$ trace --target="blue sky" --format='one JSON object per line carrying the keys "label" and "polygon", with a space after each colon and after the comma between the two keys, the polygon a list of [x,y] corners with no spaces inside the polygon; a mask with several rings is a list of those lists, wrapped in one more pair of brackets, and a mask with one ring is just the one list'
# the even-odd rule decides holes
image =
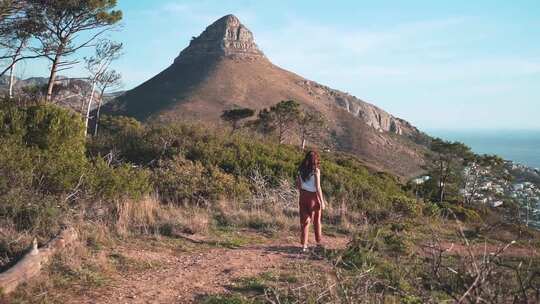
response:
{"label": "blue sky", "polygon": [[[223,15],[233,13],[252,31],[259,46],[274,63],[308,78],[350,93],[411,122],[424,130],[445,129],[540,129],[540,1],[481,1],[456,0],[452,1],[313,1],[198,0],[188,1],[156,0],[118,0],[124,15],[122,30],[111,34],[112,38],[125,43],[125,55],[114,65],[124,76],[125,90],[134,87],[166,68],[188,43],[191,37],[199,35],[205,27]],[[46,62],[27,62],[19,72],[22,77],[45,75],[47,71]],[[64,74],[81,76],[83,69],[76,68]]]}

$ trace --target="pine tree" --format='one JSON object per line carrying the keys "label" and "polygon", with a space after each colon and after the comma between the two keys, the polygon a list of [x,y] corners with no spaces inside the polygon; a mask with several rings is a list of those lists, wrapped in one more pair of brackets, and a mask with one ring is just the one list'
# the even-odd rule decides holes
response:
{"label": "pine tree", "polygon": [[[109,30],[122,19],[122,11],[116,10],[117,0],[28,0],[30,10],[40,21],[44,29],[36,38],[40,43],[40,47],[35,50],[51,61],[51,67],[47,89],[47,101],[52,101],[52,95],[57,73],[63,70],[68,69],[78,61],[74,60],[68,60],[67,57],[74,54],[80,49],[90,45],[91,43],[105,32]],[[76,38],[85,32],[90,32],[89,37],[81,41]]]}
{"label": "pine tree", "polygon": [[221,118],[225,121],[231,124],[233,134],[240,126],[240,121],[253,116],[255,112],[251,109],[247,108],[238,108],[240,109],[236,109],[226,110],[222,112]]}

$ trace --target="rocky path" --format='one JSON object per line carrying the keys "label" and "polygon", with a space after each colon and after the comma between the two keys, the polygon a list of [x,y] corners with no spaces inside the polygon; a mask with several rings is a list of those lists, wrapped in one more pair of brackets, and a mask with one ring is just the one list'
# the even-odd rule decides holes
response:
{"label": "rocky path", "polygon": [[[304,262],[324,264],[325,262],[309,254],[302,253],[298,250],[296,239],[289,237],[274,239],[264,239],[256,244],[244,245],[237,248],[209,247],[203,250],[195,250],[191,252],[178,252],[174,250],[148,246],[144,249],[131,246],[117,248],[118,253],[132,260],[144,263],[158,265],[142,271],[125,271],[109,285],[82,294],[72,295],[67,303],[195,303],[201,296],[227,292],[227,287],[240,278],[254,276],[266,272],[273,272],[285,269],[295,262]],[[345,246],[347,242],[346,237],[326,237],[325,246],[329,248],[340,248]]]}

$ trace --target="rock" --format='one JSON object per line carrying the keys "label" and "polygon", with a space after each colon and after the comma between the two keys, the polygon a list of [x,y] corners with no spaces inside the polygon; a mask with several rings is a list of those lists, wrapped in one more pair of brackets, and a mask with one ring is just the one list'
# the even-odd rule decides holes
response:
{"label": "rock", "polygon": [[241,23],[237,17],[233,15],[226,15],[207,27],[205,31],[200,35],[192,39],[189,46],[181,52],[179,56],[174,60],[177,62],[191,60],[195,57],[202,57],[211,55],[222,56],[245,59],[252,59],[265,58],[264,54],[258,47],[254,41],[253,33]]}
{"label": "rock", "polygon": [[419,131],[407,122],[401,119],[395,117],[383,110],[371,104],[357,98],[349,94],[335,90],[315,82],[305,80],[307,81],[299,81],[299,85],[305,88],[309,93],[311,95],[318,99],[322,97],[333,99],[336,105],[342,108],[356,117],[362,120],[368,125],[380,132],[389,132],[401,135],[416,135]]}

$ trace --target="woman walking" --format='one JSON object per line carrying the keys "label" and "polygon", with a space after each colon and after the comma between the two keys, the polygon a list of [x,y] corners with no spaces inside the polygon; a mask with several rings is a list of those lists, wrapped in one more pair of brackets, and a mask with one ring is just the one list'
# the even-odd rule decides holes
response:
{"label": "woman walking", "polygon": [[311,220],[313,222],[315,233],[315,238],[318,246],[321,246],[322,229],[321,224],[322,211],[325,207],[325,202],[320,184],[320,163],[318,153],[314,151],[310,151],[306,155],[299,168],[297,183],[297,187],[300,193],[299,205],[301,233],[301,241],[303,248],[303,252],[307,251],[309,226]]}

